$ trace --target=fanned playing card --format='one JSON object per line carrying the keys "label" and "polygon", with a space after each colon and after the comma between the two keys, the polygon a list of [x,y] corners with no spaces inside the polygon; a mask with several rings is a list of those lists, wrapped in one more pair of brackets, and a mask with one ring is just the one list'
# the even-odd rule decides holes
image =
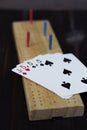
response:
{"label": "fanned playing card", "polygon": [[47,89],[48,89],[55,93],[61,97],[66,99],[71,97],[72,95],[80,93],[87,91],[87,68],[82,64],[78,58],[76,58],[73,54],[69,53],[71,54],[52,53],[54,54],[50,54],[40,55],[35,57],[29,60],[27,60],[13,68],[12,71],[39,84]]}
{"label": "fanned playing card", "polygon": [[[81,93],[87,91],[87,85],[86,81],[87,75],[87,68],[82,64],[84,63],[80,63],[82,62],[72,54],[66,54],[64,55],[63,56],[63,60],[62,58],[63,63],[62,61],[59,77],[58,80],[59,78],[58,87],[59,85],[62,89],[62,92],[65,92],[64,96],[65,94],[65,96],[70,95]],[[63,95],[61,92],[61,96]],[[81,83],[84,82],[86,83]]]}
{"label": "fanned playing card", "polygon": [[[54,92],[55,88],[54,83],[55,85],[56,79],[55,77],[58,77],[54,74],[58,74],[56,72],[56,68],[58,67],[57,72],[59,68],[58,66],[57,63],[59,64],[60,62],[61,56],[60,58],[61,54],[57,54],[57,56],[55,55],[54,57],[51,53],[51,55],[47,54],[49,55],[39,56],[34,58],[30,60],[25,61],[23,64],[20,64],[15,68],[11,70],[13,71],[24,77],[29,79],[41,85],[50,90]],[[21,70],[21,73],[19,73],[19,70]]]}

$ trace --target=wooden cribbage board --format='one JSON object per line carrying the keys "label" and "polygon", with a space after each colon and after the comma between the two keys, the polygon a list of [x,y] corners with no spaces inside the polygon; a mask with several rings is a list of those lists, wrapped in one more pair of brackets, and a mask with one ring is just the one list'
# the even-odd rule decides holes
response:
{"label": "wooden cribbage board", "polygon": [[[69,99],[63,99],[58,96],[52,92],[37,84],[25,78],[21,78],[23,79],[23,84],[26,100],[27,107],[29,118],[29,120],[37,120],[50,119],[54,117],[73,117],[82,116],[84,113],[84,105],[81,98],[79,94],[75,95]],[[20,22],[15,22],[12,24],[14,37],[17,51],[19,60],[19,64],[20,63],[24,61],[40,54],[53,53],[58,52],[62,53],[62,51],[58,41],[54,33],[49,21],[47,21],[47,34],[46,38],[43,34],[43,21],[33,21],[32,25],[29,21],[18,21]],[[52,50],[49,50],[48,45],[48,35],[51,34],[53,35],[53,45]],[[26,34],[28,30],[30,33],[30,47],[27,47],[26,42]]]}

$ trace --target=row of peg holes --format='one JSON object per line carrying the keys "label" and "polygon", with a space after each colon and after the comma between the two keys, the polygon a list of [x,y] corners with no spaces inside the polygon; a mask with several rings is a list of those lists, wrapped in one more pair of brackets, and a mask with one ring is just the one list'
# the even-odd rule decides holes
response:
{"label": "row of peg holes", "polygon": [[[38,96],[40,103],[41,106],[43,106],[43,102],[41,98],[41,95],[39,90],[37,90]],[[34,105],[35,107],[37,105],[34,93],[34,91],[32,91],[32,97]]]}
{"label": "row of peg holes", "polygon": [[[41,106],[43,106],[43,103],[41,95],[39,90],[37,90],[39,101]],[[34,96],[34,91],[32,91],[32,97],[34,105],[35,107],[37,103],[36,104],[35,94]],[[56,104],[58,102],[55,100],[53,100],[53,103]]]}
{"label": "row of peg holes", "polygon": [[[39,90],[37,90],[38,96],[40,103],[41,106],[43,106],[43,103],[41,95]],[[32,97],[34,105],[35,107],[36,105],[36,101],[34,93],[34,91],[32,91]],[[73,96],[72,100],[72,102],[73,100],[76,105],[77,101],[75,97],[74,98]],[[70,98],[69,100],[68,98],[67,101],[70,105],[71,101]],[[58,102],[55,100],[53,100],[53,103],[56,104]]]}

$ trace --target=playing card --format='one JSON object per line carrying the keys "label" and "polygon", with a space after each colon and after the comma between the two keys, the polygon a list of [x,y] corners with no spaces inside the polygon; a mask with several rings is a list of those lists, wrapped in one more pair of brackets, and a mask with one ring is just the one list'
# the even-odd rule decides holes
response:
{"label": "playing card", "polygon": [[[84,92],[87,91],[87,85],[86,83],[82,84],[82,82],[84,80],[86,80],[87,70],[87,68],[80,62],[78,58],[77,58],[72,54],[67,54],[63,55],[63,62],[61,63],[60,72],[58,76],[58,82],[59,90],[55,90],[58,91],[59,95],[61,95],[63,97],[68,97],[66,96],[71,95]],[[83,78],[83,80],[82,80],[82,76]]]}
{"label": "playing card", "polygon": [[[54,92],[55,88],[55,86],[54,85],[57,79],[56,72],[56,66],[57,68],[57,72],[59,68],[57,64],[56,65],[56,61],[58,63],[60,63],[60,54],[58,55],[57,53],[57,58],[54,57],[56,56],[52,57],[50,55],[46,55],[43,57],[36,57],[31,60],[27,60],[29,61],[23,63],[23,64],[18,65],[16,68],[15,68],[11,70],[33,81],[41,85],[50,90]],[[26,71],[27,67],[29,70],[30,71]],[[18,70],[21,70],[21,72],[20,74]]]}

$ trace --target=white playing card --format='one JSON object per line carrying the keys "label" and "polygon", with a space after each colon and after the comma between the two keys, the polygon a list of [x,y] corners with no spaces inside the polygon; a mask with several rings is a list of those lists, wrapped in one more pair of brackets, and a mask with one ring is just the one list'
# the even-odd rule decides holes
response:
{"label": "white playing card", "polygon": [[[40,78],[39,76],[38,74],[38,77],[40,80],[40,82],[46,82],[47,79],[49,83],[50,83],[53,84],[53,76],[55,80],[55,76],[53,75],[55,75],[56,71],[56,67],[58,67],[59,68],[57,64],[58,63],[60,63],[60,57],[61,59],[60,55],[62,54],[57,54],[56,58],[54,57],[56,56],[54,56],[51,54],[52,55],[49,54],[45,55],[42,57],[38,57],[35,59],[33,60],[35,61],[31,61],[38,64],[37,68],[36,67],[35,69],[35,74],[37,72],[39,74],[40,73]],[[50,78],[51,78],[52,76],[52,79],[50,82],[49,79]],[[39,70],[37,71],[36,72],[36,69]],[[51,87],[53,85],[49,86]],[[34,74],[34,76],[33,79],[35,76]],[[46,76],[46,80],[45,78]],[[52,83],[51,82],[52,80],[52,82]]]}
{"label": "white playing card", "polygon": [[46,86],[44,87],[52,91],[53,89],[52,90],[53,84],[53,82],[52,71],[49,71],[49,72],[51,76],[47,77],[49,76],[44,72],[46,72],[45,70],[42,74],[41,69],[38,69],[38,68],[34,70],[33,68],[31,72],[30,68],[29,71],[26,71],[26,69],[27,67],[23,65],[22,64],[19,68],[19,66],[13,69],[12,70],[12,71],[17,73],[21,75],[21,76],[25,76],[24,77],[29,79],[43,86]]}
{"label": "white playing card", "polygon": [[[63,55],[63,61],[64,61],[66,62],[62,62],[61,69],[60,67],[60,72],[58,76],[59,76],[58,79],[59,83],[58,81],[58,86],[62,87],[61,88],[60,95],[63,96],[67,97],[67,95],[71,95],[84,92],[87,91],[87,85],[85,82],[83,85],[81,81],[82,77],[86,78],[87,73],[87,69],[76,57],[72,54],[67,54]],[[64,94],[62,93],[65,92]]]}
{"label": "white playing card", "polygon": [[[55,92],[55,86],[54,86],[57,79],[56,72],[56,66],[57,68],[57,72],[59,68],[57,64],[56,65],[56,61],[58,63],[60,63],[60,59],[59,61],[60,57],[61,59],[60,54],[58,55],[57,53],[57,58],[53,57],[51,59],[50,55],[48,56],[49,55],[45,55],[45,57],[41,57],[33,58],[33,60],[29,60],[28,62],[24,62],[21,66],[19,65],[15,68],[11,70],[17,73],[19,72],[17,71],[21,69],[22,73],[18,73],[21,75],[39,84],[52,91]],[[28,67],[30,70],[31,71],[26,72],[26,69],[24,69]],[[32,68],[31,65],[35,65],[38,64],[36,67]],[[41,65],[40,67],[40,64],[44,64],[44,66]]]}

